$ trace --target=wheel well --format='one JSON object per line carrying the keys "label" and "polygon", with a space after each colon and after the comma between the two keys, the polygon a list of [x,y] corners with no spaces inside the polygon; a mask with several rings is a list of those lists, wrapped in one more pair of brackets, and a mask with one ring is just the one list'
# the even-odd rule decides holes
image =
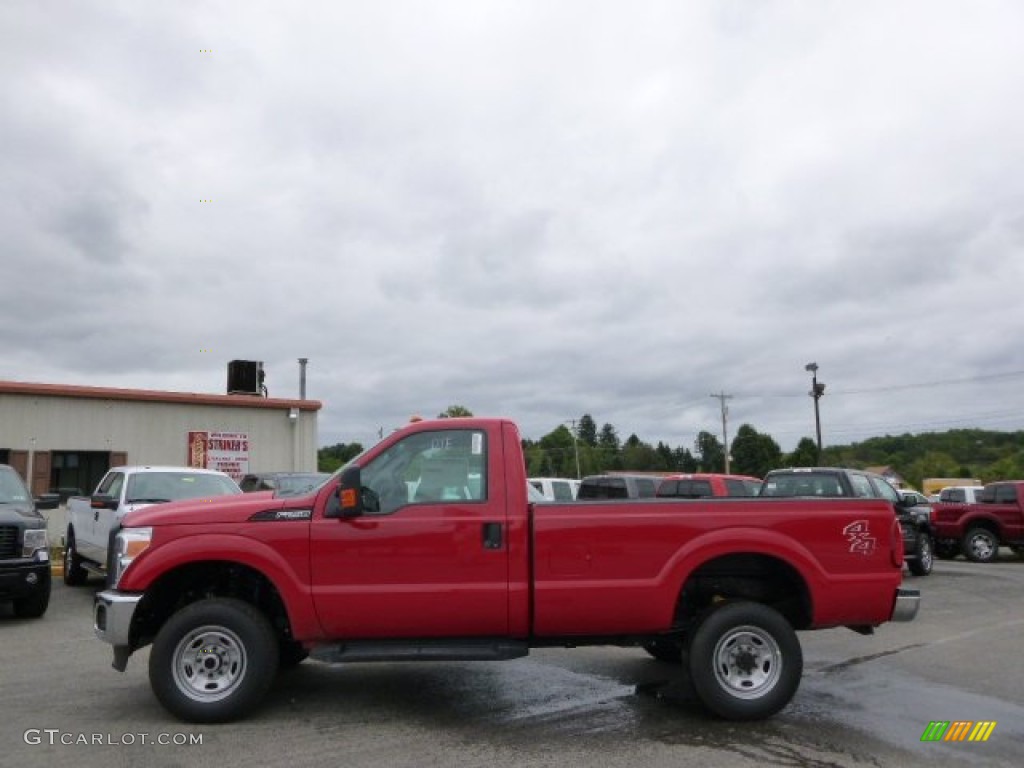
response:
{"label": "wheel well", "polygon": [[131,626],[131,644],[133,648],[139,648],[151,642],[166,621],[184,606],[203,599],[215,597],[229,597],[241,600],[254,606],[267,616],[280,640],[291,639],[291,628],[284,604],[275,586],[264,574],[246,565],[222,561],[207,561],[187,564],[163,575],[148,589],[136,609]]}
{"label": "wheel well", "polygon": [[1001,538],[1001,533],[999,525],[994,520],[983,518],[976,518],[966,523],[965,528],[965,536],[969,534],[972,529],[981,528],[989,531],[998,538]]}
{"label": "wheel well", "polygon": [[790,564],[772,556],[750,553],[724,555],[708,561],[692,572],[683,587],[676,607],[675,624],[684,628],[714,604],[730,600],[747,600],[768,605],[781,613],[795,629],[804,629],[811,625],[812,611],[810,593],[802,577]]}

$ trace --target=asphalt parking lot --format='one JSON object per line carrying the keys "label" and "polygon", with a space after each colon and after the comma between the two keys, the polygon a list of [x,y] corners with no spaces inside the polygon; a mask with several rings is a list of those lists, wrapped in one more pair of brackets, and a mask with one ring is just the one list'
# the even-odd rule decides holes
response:
{"label": "asphalt parking lot", "polygon": [[[280,676],[262,708],[249,721],[221,726],[192,726],[176,722],[160,708],[150,692],[146,672],[147,651],[134,655],[124,675],[111,670],[109,648],[94,638],[91,623],[93,588],[68,589],[57,578],[49,611],[41,620],[15,620],[8,606],[0,607],[0,676],[4,704],[0,735],[0,766],[74,766],[78,767],[215,765],[219,767],[264,765],[395,766],[746,766],[1019,766],[1024,749],[1024,668],[1019,639],[1024,631],[1024,562],[1003,549],[1003,559],[991,565],[938,561],[932,576],[905,581],[922,589],[923,605],[916,622],[887,625],[869,638],[841,629],[801,634],[805,655],[805,678],[792,704],[772,720],[746,725],[713,720],[700,709],[679,671],[632,649],[604,648],[545,650],[512,662],[326,665],[310,661]],[[987,742],[931,743],[920,740],[930,721],[996,721]]]}

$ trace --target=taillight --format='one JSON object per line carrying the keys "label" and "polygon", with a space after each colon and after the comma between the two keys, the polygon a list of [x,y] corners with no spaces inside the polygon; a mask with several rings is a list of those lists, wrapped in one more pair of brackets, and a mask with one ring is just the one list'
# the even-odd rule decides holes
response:
{"label": "taillight", "polygon": [[896,567],[902,567],[904,560],[904,554],[902,529],[898,520],[894,519],[890,536],[891,544],[891,562]]}

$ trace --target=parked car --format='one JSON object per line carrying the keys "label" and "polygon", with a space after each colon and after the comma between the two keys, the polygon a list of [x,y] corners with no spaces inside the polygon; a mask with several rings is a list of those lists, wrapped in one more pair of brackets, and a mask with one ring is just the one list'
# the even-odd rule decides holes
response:
{"label": "parked car", "polygon": [[576,498],[580,500],[590,500],[636,498],[652,498],[656,496],[657,486],[661,478],[657,476],[628,474],[586,476],[582,480]]}
{"label": "parked car", "polygon": [[44,614],[49,604],[51,585],[51,572],[46,520],[38,510],[56,508],[59,502],[58,494],[46,494],[34,500],[19,473],[4,463],[0,468],[0,601],[11,601],[15,616],[23,618],[38,618]]}
{"label": "parked car", "polygon": [[986,563],[997,559],[999,546],[1008,546],[1017,554],[1024,555],[1024,481],[1001,481],[985,485],[977,503],[939,503],[933,508],[936,534],[936,550],[940,557],[953,557],[961,551],[969,561]]}
{"label": "parked car", "polygon": [[576,498],[580,484],[580,480],[563,478],[529,478],[528,482],[548,500],[557,501],[570,501]]}
{"label": "parked car", "polygon": [[758,496],[762,480],[754,477],[740,475],[705,473],[672,475],[664,478],[658,486],[656,493],[656,497],[679,498],[740,497]]}
{"label": "parked car", "polygon": [[70,497],[67,502],[68,522],[65,538],[63,579],[68,586],[84,585],[90,573],[105,576],[108,563],[110,534],[130,512],[150,506],[190,499],[208,499],[223,495],[238,495],[242,493],[237,483],[225,473],[208,469],[166,466],[120,466],[109,469],[90,496]]}
{"label": "parked car", "polygon": [[279,496],[301,495],[319,486],[331,476],[327,473],[273,472],[248,474],[241,479],[240,486],[243,492],[252,492],[272,490]]}
{"label": "parked car", "polygon": [[938,503],[972,504],[981,502],[981,494],[985,486],[973,486],[951,486],[945,487],[940,491]]}
{"label": "parked car", "polygon": [[881,475],[860,470],[830,467],[775,469],[766,474],[760,493],[760,497],[811,497],[884,499],[891,502],[902,531],[905,561],[911,573],[918,576],[930,575],[934,564],[934,535],[929,509],[925,511],[915,505],[914,499],[907,500]]}

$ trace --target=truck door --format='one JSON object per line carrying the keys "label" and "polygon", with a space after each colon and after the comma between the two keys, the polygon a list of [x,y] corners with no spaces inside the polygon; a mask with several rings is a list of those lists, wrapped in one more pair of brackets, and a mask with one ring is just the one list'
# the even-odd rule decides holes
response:
{"label": "truck door", "polygon": [[1020,501],[1018,497],[1018,486],[1014,484],[999,484],[994,487],[993,510],[1001,526],[1004,540],[1017,541],[1024,538],[1024,518],[1022,518]]}
{"label": "truck door", "polygon": [[509,632],[509,566],[506,500],[500,440],[489,441],[485,429],[452,428],[411,433],[362,466],[362,484],[368,509],[362,517],[326,519],[319,509],[312,524],[311,558],[313,591],[317,612],[326,632],[333,638],[504,637]]}
{"label": "truck door", "polygon": [[[110,528],[114,514],[114,510],[91,508],[91,496],[85,503],[90,505],[89,510],[82,515],[85,528],[84,532],[76,529],[76,543],[81,554],[90,559],[101,562],[105,561],[105,555]],[[122,472],[108,472],[95,490],[94,495],[105,495],[120,499],[125,478]]]}

